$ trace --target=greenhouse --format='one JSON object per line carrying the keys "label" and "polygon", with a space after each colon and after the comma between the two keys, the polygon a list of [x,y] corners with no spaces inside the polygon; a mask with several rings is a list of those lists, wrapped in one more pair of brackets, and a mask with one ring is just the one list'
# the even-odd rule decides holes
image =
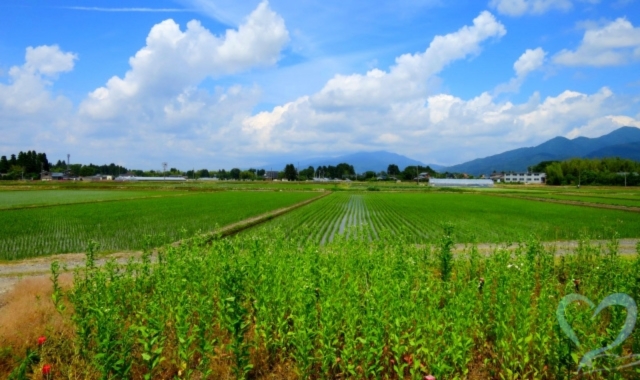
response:
{"label": "greenhouse", "polygon": [[429,185],[435,187],[485,187],[485,188],[494,186],[494,182],[490,179],[439,179],[431,178],[429,181]]}

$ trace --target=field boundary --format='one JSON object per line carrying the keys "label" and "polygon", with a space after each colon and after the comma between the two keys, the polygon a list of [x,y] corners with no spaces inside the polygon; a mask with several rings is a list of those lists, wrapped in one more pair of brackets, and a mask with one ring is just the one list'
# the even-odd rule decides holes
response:
{"label": "field boundary", "polygon": [[[221,237],[227,237],[233,235],[282,215],[316,201],[324,197],[328,196],[333,193],[329,191],[330,192],[324,192],[320,195],[304,201],[295,204],[290,206],[271,211],[227,225],[217,230],[206,233],[200,236],[205,238],[206,242]],[[190,238],[173,243],[175,245],[179,245],[194,238]]]}
{"label": "field boundary", "polygon": [[640,207],[628,206],[616,205],[593,203],[580,201],[562,200],[555,199],[549,198],[542,198],[526,197],[503,194],[488,194],[486,195],[501,197],[516,199],[560,204],[580,206],[596,208],[615,210],[619,210],[637,213],[640,213]]}

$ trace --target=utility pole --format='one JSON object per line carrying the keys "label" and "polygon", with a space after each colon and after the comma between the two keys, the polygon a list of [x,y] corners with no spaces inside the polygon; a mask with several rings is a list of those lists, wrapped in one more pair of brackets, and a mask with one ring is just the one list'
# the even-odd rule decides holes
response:
{"label": "utility pole", "polygon": [[163,162],[162,164],[163,168],[163,179],[166,180],[166,169],[168,164],[167,162]]}

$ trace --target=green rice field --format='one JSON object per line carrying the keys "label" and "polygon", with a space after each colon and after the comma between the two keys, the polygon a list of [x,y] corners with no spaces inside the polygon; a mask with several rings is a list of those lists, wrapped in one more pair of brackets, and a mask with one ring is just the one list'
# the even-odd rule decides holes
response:
{"label": "green rice field", "polygon": [[640,207],[640,196],[633,194],[609,195],[602,195],[596,194],[592,195],[586,194],[562,194],[564,193],[556,194],[553,193],[549,194],[534,194],[520,194],[520,196],[542,199],[546,199],[571,201],[587,203],[593,203],[606,205],[610,205],[634,207]]}
{"label": "green rice field", "polygon": [[34,190],[32,191],[4,191],[0,192],[0,210],[5,209],[31,207],[48,206],[66,204],[96,202],[153,197],[174,196],[184,194],[184,192],[172,191],[141,191],[119,190]]}
{"label": "green rice field", "polygon": [[[154,235],[156,243],[161,244],[176,241],[199,231],[210,232],[217,226],[222,226],[315,197],[319,193],[311,192],[203,192],[180,196],[121,200],[117,201],[58,205],[54,207],[46,207],[0,210],[0,259],[9,260],[53,254],[85,251],[88,240],[96,240],[103,251],[131,250],[141,249],[145,235]],[[66,202],[75,199],[75,192],[67,190],[67,194],[55,194],[50,198],[34,192],[38,200],[62,200]],[[114,198],[125,194],[114,191]]]}
{"label": "green rice field", "polygon": [[262,228],[278,228],[290,234],[301,229],[305,231],[304,238],[323,244],[333,240],[338,233],[348,236],[363,234],[370,240],[382,237],[392,239],[400,237],[417,242],[432,242],[436,240],[444,224],[451,224],[457,230],[456,242],[500,242],[517,241],[532,236],[542,240],[571,240],[586,236],[596,239],[609,239],[616,233],[621,237],[638,237],[640,233],[640,214],[625,211],[596,209],[587,207],[539,202],[521,199],[466,193],[433,192],[429,193],[395,193],[369,192],[357,193],[341,192],[322,199],[266,224]]}

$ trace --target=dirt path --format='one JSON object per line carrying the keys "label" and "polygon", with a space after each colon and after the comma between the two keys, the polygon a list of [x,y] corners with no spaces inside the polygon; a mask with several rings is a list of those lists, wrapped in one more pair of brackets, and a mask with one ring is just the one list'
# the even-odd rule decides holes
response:
{"label": "dirt path", "polygon": [[[85,254],[62,254],[19,261],[12,263],[0,264],[0,294],[7,292],[21,279],[43,277],[47,279],[50,275],[50,267],[52,262],[57,261],[68,271],[84,266],[85,260]],[[96,260],[96,265],[101,266],[111,259],[115,259],[117,263],[124,264],[132,257],[137,259],[141,256],[141,252],[123,252],[99,256]],[[572,252],[578,247],[578,241],[571,241],[543,242],[543,246],[548,248],[555,247],[556,254],[560,255]],[[636,255],[636,247],[640,239],[619,239],[619,254],[624,255]],[[515,251],[518,245],[505,246],[505,244],[491,243],[482,243],[477,245],[481,254],[489,254],[498,248],[504,248]],[[470,246],[467,244],[456,244],[453,252],[462,253]],[[591,241],[591,245],[599,245],[605,250],[610,241],[605,240]],[[260,218],[256,217],[249,220],[254,223]],[[243,225],[239,222],[235,224],[236,228]]]}
{"label": "dirt path", "polygon": [[[572,240],[570,241],[562,241],[542,242],[542,245],[546,248],[551,248],[555,247],[555,251],[557,255],[562,255],[573,252],[578,246],[578,240]],[[622,255],[633,255],[637,253],[636,248],[640,239],[620,239],[619,242],[618,252]],[[477,245],[479,252],[487,254],[492,252],[498,248],[506,248],[510,250],[514,250],[518,247],[516,243],[506,247],[504,243],[481,243]],[[595,246],[599,246],[606,251],[607,246],[611,242],[608,240],[594,240],[589,243]],[[465,251],[469,246],[469,244],[457,244],[453,251],[460,253]]]}

